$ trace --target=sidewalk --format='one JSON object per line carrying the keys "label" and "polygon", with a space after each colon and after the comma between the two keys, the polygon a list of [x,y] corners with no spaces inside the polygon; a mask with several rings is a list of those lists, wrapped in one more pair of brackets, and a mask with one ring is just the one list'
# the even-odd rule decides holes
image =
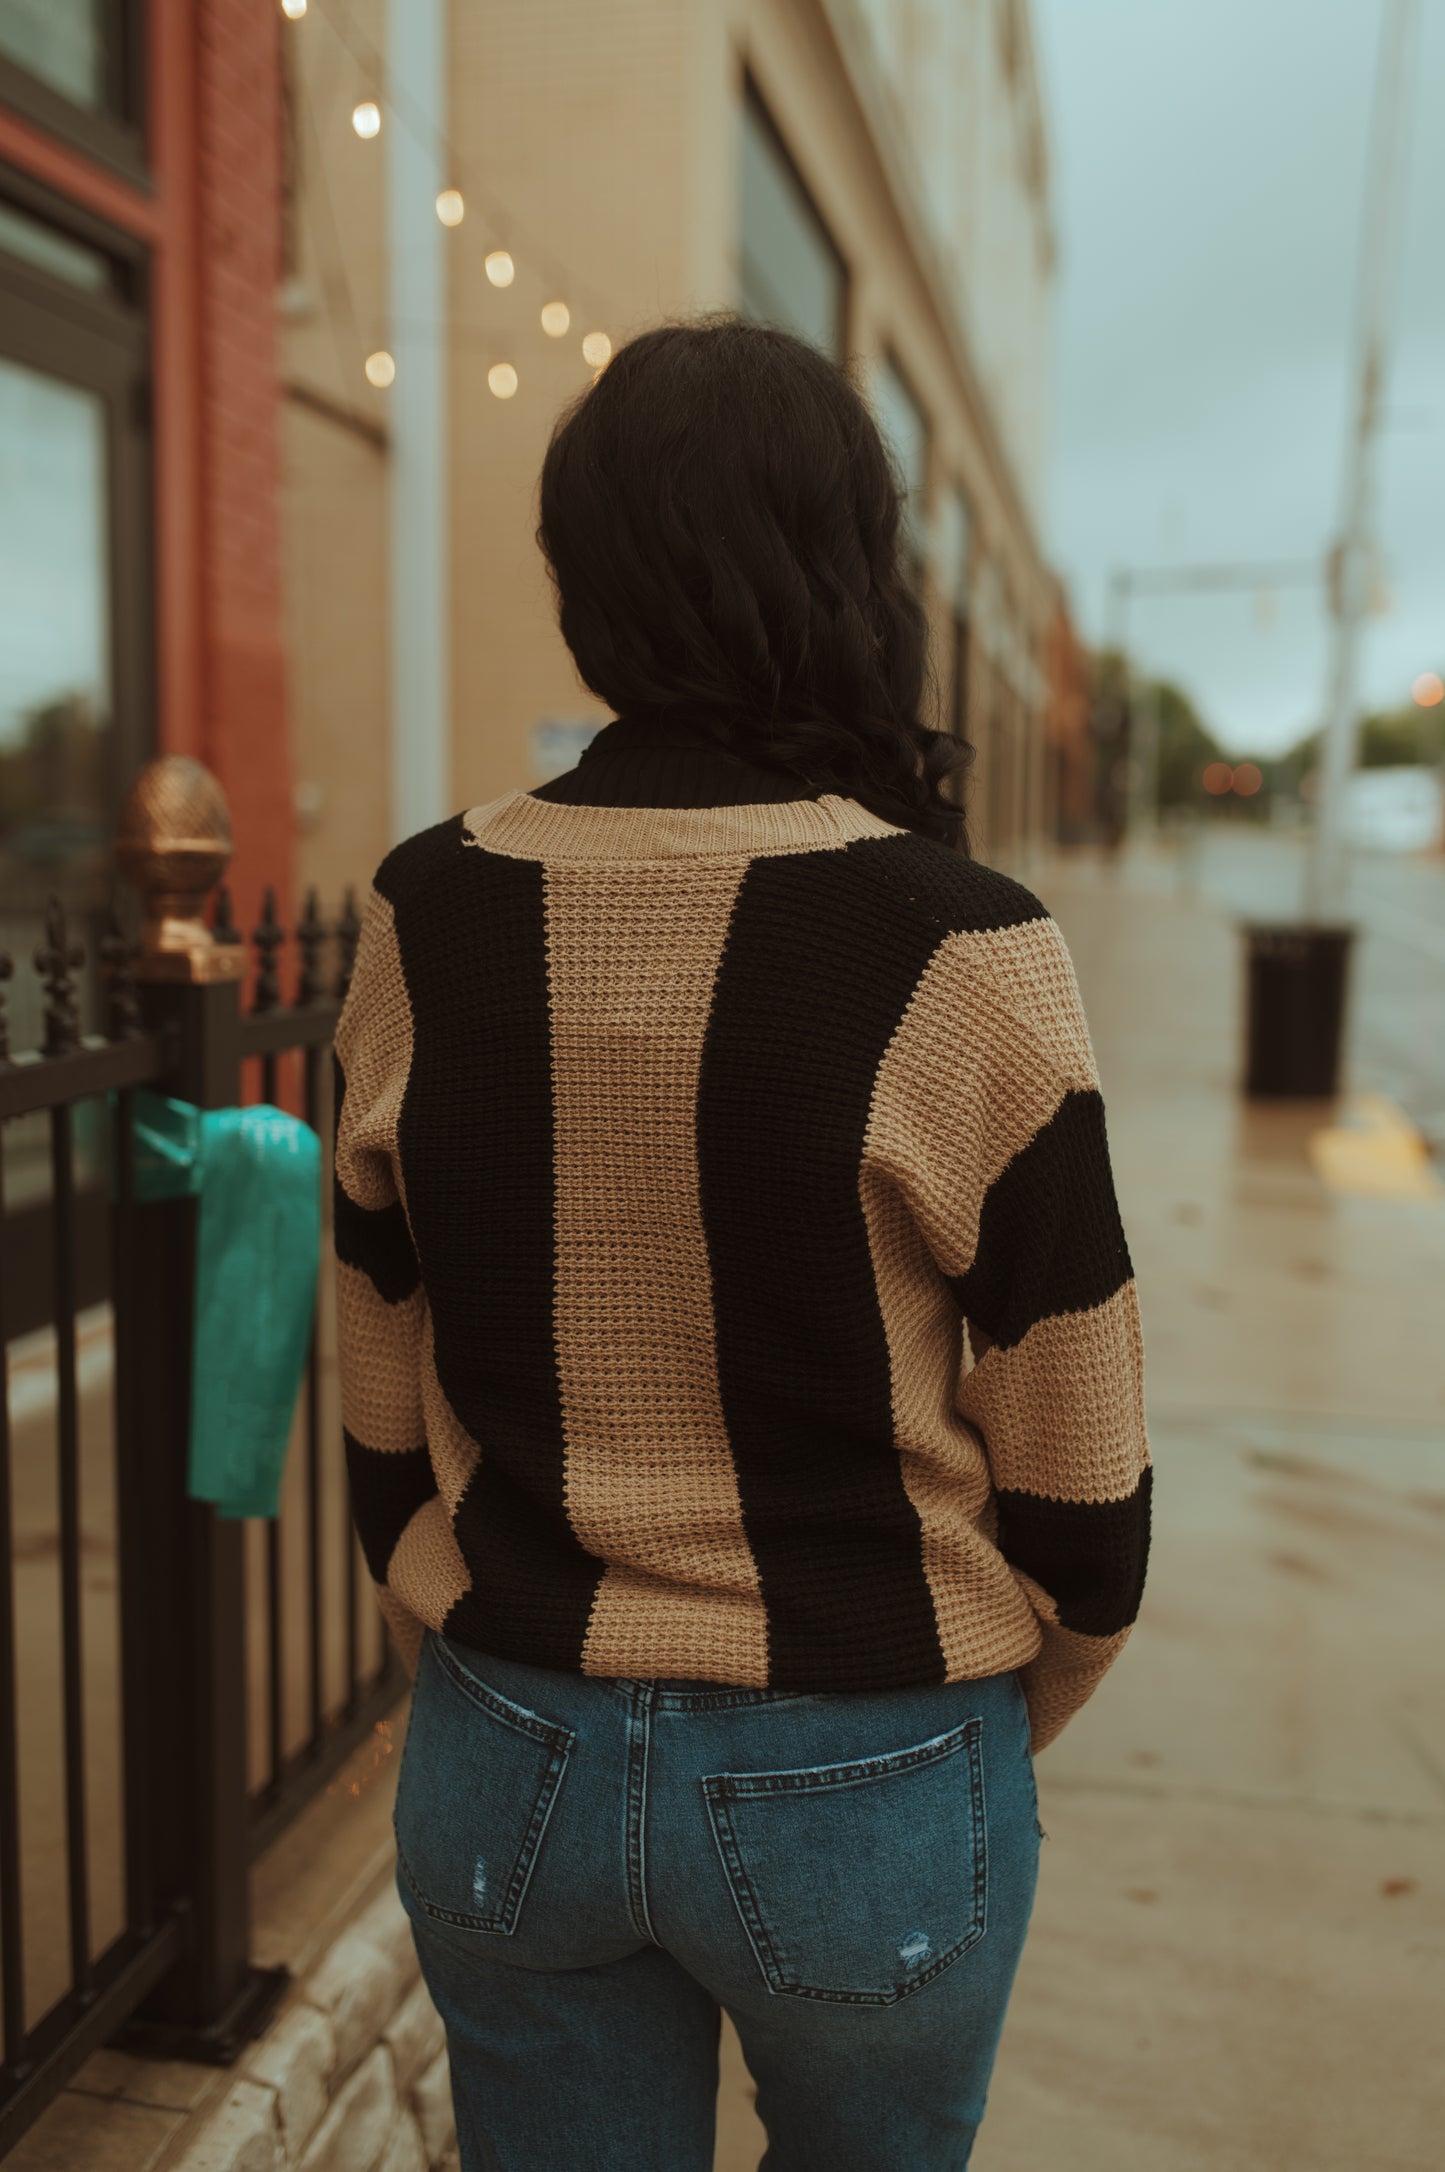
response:
{"label": "sidewalk", "polygon": [[[1082,982],[1103,1075],[1114,1160],[1144,1307],[1157,1490],[1152,1578],[1135,1638],[1094,1702],[1039,1762],[1045,1845],[1037,1907],[974,2165],[983,2172],[1431,2172],[1443,2162],[1445,1979],[1445,1386],[1439,1329],[1445,1288],[1445,1203],[1334,1196],[1314,1172],[1307,1142],[1326,1119],[1309,1108],[1247,1109],[1234,1090],[1239,1054],[1237,939],[1226,910],[1185,890],[1162,858],[1113,877],[1081,858],[1029,876],[1064,926]],[[752,2172],[761,2148],[735,2046],[728,2047],[718,2172]],[[1360,1048],[1359,1077],[1378,1083],[1378,1049]],[[1368,1033],[1375,994],[1358,1010]]]}
{"label": "sidewalk", "polygon": [[1073,947],[1099,1053],[1116,1167],[1144,1308],[1157,1485],[1152,1579],[1136,1637],[1094,1704],[1039,1762],[1046,1845],[1037,1912],[975,2161],[979,2172],[1418,2172],[1442,2163],[1445,1863],[1445,1386],[1439,1329],[1445,1285],[1445,1203],[1335,1196],[1313,1171],[1307,1145],[1322,1116],[1302,1107],[1247,1110],[1234,1090],[1239,1044],[1235,932],[1219,906],[1171,894],[1147,866],[1117,882],[1081,862],[1035,878]]}

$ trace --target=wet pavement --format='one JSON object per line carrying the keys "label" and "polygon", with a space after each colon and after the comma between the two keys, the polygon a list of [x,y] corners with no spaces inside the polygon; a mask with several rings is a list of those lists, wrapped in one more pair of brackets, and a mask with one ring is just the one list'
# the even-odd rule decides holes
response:
{"label": "wet pavement", "polygon": [[[1157,1494],[1152,1579],[1135,1637],[1094,1701],[1038,1763],[1045,1845],[1035,1919],[1004,2039],[974,2172],[1436,2172],[1445,2159],[1445,1686],[1439,1662],[1445,1628],[1445,1199],[1337,1192],[1324,1178],[1311,1143],[1340,1113],[1301,1103],[1247,1108],[1240,1099],[1238,914],[1288,911],[1301,860],[1292,841],[1225,836],[1194,858],[1160,851],[1111,874],[1087,857],[1036,866],[1026,875],[1060,919],[1074,952],[1101,1062],[1116,1169],[1144,1307]],[[1422,1122],[1445,1105],[1445,865],[1366,862],[1355,879],[1361,942],[1349,1083],[1392,1098]],[[718,2172],[752,2172],[762,2147],[735,2044],[726,2045]]]}

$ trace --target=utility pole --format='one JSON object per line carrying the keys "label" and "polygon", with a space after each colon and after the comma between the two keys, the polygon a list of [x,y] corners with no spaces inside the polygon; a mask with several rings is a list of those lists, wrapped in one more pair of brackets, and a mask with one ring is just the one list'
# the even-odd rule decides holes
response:
{"label": "utility pole", "polygon": [[1356,337],[1354,406],[1346,457],[1340,536],[1337,548],[1338,592],[1324,713],[1324,738],[1315,812],[1315,831],[1306,884],[1306,919],[1315,922],[1339,918],[1346,888],[1345,799],[1358,748],[1357,668],[1360,632],[1369,607],[1376,446],[1385,385],[1387,340],[1398,245],[1403,178],[1406,168],[1411,56],[1418,22],[1418,0],[1384,0],[1369,146]]}

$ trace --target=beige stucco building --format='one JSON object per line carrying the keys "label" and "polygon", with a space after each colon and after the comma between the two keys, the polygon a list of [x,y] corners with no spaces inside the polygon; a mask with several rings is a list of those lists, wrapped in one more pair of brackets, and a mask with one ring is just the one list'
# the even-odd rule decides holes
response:
{"label": "beige stucco building", "polygon": [[[557,411],[591,381],[581,339],[600,330],[614,343],[667,314],[734,306],[788,324],[857,366],[909,480],[911,535],[935,633],[941,720],[979,745],[972,804],[983,848],[1001,858],[1050,822],[1043,658],[1059,595],[1038,541],[1047,448],[1051,233],[1045,141],[1025,0],[461,0],[358,0],[348,15],[316,0],[288,27],[293,183],[283,315],[292,701],[302,873],[328,891],[369,868],[399,830],[567,767],[604,712],[579,686],[558,635],[534,535],[536,473]],[[439,187],[461,191],[461,223],[444,228],[430,204]],[[547,302],[567,304],[566,334],[549,337],[540,316]],[[375,136],[357,134],[352,110],[370,100],[380,112]],[[369,384],[365,363],[393,355],[394,382]],[[487,265],[505,250],[512,281],[495,285]]]}

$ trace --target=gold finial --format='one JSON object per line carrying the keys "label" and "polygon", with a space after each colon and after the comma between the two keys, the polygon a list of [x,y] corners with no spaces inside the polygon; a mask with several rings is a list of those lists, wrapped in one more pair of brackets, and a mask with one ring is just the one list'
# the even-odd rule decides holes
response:
{"label": "gold finial", "polygon": [[141,895],[145,915],[136,977],[149,980],[208,982],[240,978],[243,967],[242,945],[217,943],[203,917],[206,899],[228,869],[233,849],[228,803],[219,782],[197,759],[173,754],[150,762],[135,781],[122,808],[116,842],[116,858],[124,875]]}

